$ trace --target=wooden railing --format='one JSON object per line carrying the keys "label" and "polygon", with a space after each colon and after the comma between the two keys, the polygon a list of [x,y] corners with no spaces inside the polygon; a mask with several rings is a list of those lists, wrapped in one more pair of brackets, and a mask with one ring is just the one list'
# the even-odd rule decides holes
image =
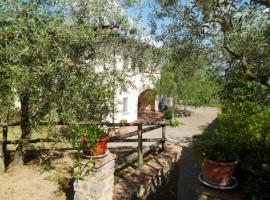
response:
{"label": "wooden railing", "polygon": [[[123,142],[125,143],[136,142],[138,146],[134,148],[130,147],[128,148],[124,147],[117,147],[118,150],[126,151],[127,148],[130,152],[130,149],[134,152],[122,158],[122,162],[118,164],[117,169],[119,170],[123,168],[133,161],[138,159],[138,166],[141,167],[144,163],[143,159],[144,155],[148,154],[150,151],[155,150],[160,144],[163,151],[165,149],[166,133],[166,122],[158,122],[156,123],[117,123],[101,123],[100,125],[119,128],[124,127],[133,126],[137,127],[135,131],[133,131],[120,135],[112,136],[109,141],[110,143]],[[18,144],[22,141],[20,140],[7,141],[7,137],[6,128],[9,126],[15,126],[20,123],[16,123],[12,124],[0,124],[0,126],[3,126],[3,141],[0,141],[1,142],[4,155],[6,154],[6,146],[10,144]],[[150,131],[155,130],[160,128],[162,129],[162,134],[161,138],[143,138],[143,134]],[[50,142],[57,142],[53,139],[47,138],[40,138],[34,139],[28,141],[27,143]],[[143,142],[153,142],[154,144],[147,146],[143,146]],[[89,125],[92,123],[86,122],[82,122],[81,125]],[[129,138],[136,136],[138,138]],[[66,148],[70,150],[72,148]],[[144,128],[144,126],[148,126]]]}
{"label": "wooden railing", "polygon": [[[144,162],[143,160],[143,156],[150,152],[151,150],[155,150],[160,144],[163,151],[165,149],[166,133],[166,123],[164,122],[159,122],[157,123],[132,123],[118,124],[114,124],[114,126],[124,127],[131,126],[136,126],[137,130],[122,135],[114,136],[110,138],[110,142],[122,142],[126,143],[131,142],[136,142],[137,144],[137,152],[135,152],[123,158],[122,159],[122,163],[117,165],[118,170],[123,168],[129,163],[137,159],[138,161],[138,166],[140,167],[142,166]],[[145,133],[160,128],[162,129],[162,133],[161,138],[143,138],[143,133]],[[149,146],[143,146],[143,142],[153,142],[155,143]],[[131,138],[129,137],[134,137],[132,136],[137,136],[137,138]],[[123,149],[123,147],[119,147],[119,149]],[[142,127],[145,126],[149,126],[145,128]]]}

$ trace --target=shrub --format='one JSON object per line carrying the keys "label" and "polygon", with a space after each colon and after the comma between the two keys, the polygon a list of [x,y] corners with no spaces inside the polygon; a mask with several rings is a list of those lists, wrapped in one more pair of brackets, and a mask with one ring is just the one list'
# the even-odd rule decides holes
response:
{"label": "shrub", "polygon": [[241,161],[239,166],[241,174],[245,176],[241,176],[246,193],[254,199],[269,199],[269,194],[266,192],[270,190],[270,185],[267,186],[267,182],[270,178],[267,174],[269,174],[270,158],[270,108],[267,108],[260,112],[249,113],[248,114],[238,110],[225,109],[223,113],[218,116],[218,121],[216,129],[210,133],[206,133],[195,138],[195,146],[199,152],[203,152],[206,157],[218,161],[231,161],[237,158]]}
{"label": "shrub", "polygon": [[126,119],[121,119],[120,122],[120,124],[124,124],[123,125],[128,123],[128,120]]}
{"label": "shrub", "polygon": [[175,127],[180,125],[182,123],[178,120],[167,120],[167,124],[170,126]]}
{"label": "shrub", "polygon": [[233,134],[231,135],[224,132],[220,132],[216,131],[217,132],[203,134],[196,137],[197,142],[195,146],[197,152],[201,153],[206,159],[212,160],[218,162],[230,162],[238,160],[240,152],[240,150],[239,146],[237,142],[236,135]]}
{"label": "shrub", "polygon": [[185,110],[183,113],[185,117],[190,117],[191,115],[191,111],[189,111]]}
{"label": "shrub", "polygon": [[172,118],[172,111],[168,111],[170,110],[166,111],[165,110],[164,117],[166,120],[171,120]]}

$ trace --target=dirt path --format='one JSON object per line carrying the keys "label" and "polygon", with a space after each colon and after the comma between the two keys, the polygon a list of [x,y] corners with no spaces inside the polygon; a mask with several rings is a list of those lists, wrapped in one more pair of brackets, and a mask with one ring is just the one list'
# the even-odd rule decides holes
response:
{"label": "dirt path", "polygon": [[[192,113],[191,117],[182,118],[178,118],[182,124],[181,126],[177,127],[171,127],[167,126],[166,129],[166,135],[168,142],[185,146],[189,144],[189,139],[194,135],[202,133],[205,128],[217,117],[217,115],[220,111],[221,110],[217,108],[207,107],[205,107],[200,108],[188,108]],[[148,132],[143,134],[143,137],[147,138],[148,137],[150,138],[161,137],[161,129],[156,129],[156,130]]]}
{"label": "dirt path", "polygon": [[196,200],[197,198],[196,190],[198,173],[199,174],[201,169],[201,165],[200,158],[193,153],[193,149],[190,145],[189,139],[196,134],[201,134],[206,127],[211,124],[212,121],[216,118],[218,113],[221,110],[214,108],[201,108],[193,110],[193,114],[190,118],[186,118],[182,119],[183,126],[177,128],[177,130],[168,133],[170,138],[172,142],[177,143],[182,147],[182,152],[180,161],[177,193],[177,200]]}

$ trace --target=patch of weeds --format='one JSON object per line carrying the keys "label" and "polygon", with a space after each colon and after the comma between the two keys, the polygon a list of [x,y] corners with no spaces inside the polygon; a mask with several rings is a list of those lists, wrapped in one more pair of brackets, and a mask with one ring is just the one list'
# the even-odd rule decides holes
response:
{"label": "patch of weeds", "polygon": [[167,120],[167,125],[171,126],[172,127],[176,127],[181,125],[181,122],[178,120]]}
{"label": "patch of weeds", "polygon": [[54,182],[59,185],[62,189],[68,188],[69,186],[69,184],[70,178],[66,176],[59,170],[54,170],[50,175],[45,178],[45,180],[48,180]]}

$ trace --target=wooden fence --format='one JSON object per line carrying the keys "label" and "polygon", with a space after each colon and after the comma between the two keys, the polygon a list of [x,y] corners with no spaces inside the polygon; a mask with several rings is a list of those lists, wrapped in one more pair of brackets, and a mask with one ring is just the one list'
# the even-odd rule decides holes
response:
{"label": "wooden fence", "polygon": [[[150,152],[151,150],[155,150],[160,144],[162,148],[163,151],[165,149],[166,133],[166,123],[162,122],[158,122],[160,123],[134,123],[116,124],[112,124],[115,126],[121,127],[126,126],[124,127],[131,126],[135,126],[137,130],[122,135],[114,136],[110,138],[110,142],[122,142],[126,143],[135,142],[137,143],[137,152],[135,152],[121,159],[123,163],[117,165],[116,169],[119,170],[123,168],[128,164],[134,160],[138,159],[138,165],[140,168],[143,164],[143,156]],[[143,138],[143,133],[144,133],[161,128],[162,130],[162,134],[161,138]],[[151,142],[155,143],[149,146],[143,146],[143,142]],[[116,147],[120,150],[126,148],[120,147]],[[129,137],[134,137],[132,136],[137,136],[137,138],[131,138]],[[148,126],[144,129],[143,126]]]}
{"label": "wooden fence", "polygon": [[[129,132],[125,134],[121,134],[114,136],[110,137],[109,143],[121,142],[125,143],[136,142],[138,147],[132,148],[132,151],[136,151],[126,156],[121,159],[121,163],[117,165],[116,169],[121,170],[131,162],[138,159],[138,165],[140,168],[143,164],[143,156],[151,151],[156,149],[160,144],[163,151],[165,149],[166,133],[166,122],[159,122],[155,123],[102,123],[99,125],[110,127],[131,127],[129,126],[137,127],[135,131]],[[11,141],[7,140],[7,131],[8,126],[16,126],[20,123],[15,123],[13,124],[0,124],[3,128],[3,139],[0,143],[0,149],[2,145],[3,154],[6,155],[7,145],[12,144],[19,144],[22,140],[17,140]],[[143,138],[143,133],[145,133],[160,128],[162,129],[162,134],[161,138]],[[52,142],[58,142],[54,140],[49,138],[40,138],[34,139],[28,141],[27,143]],[[120,151],[124,152],[128,150],[130,152],[130,145],[129,148],[119,146],[114,149]],[[147,146],[143,146],[143,142],[153,142],[154,144]],[[87,122],[82,122],[81,125],[91,125],[91,123]],[[137,138],[129,138],[134,136],[137,136]],[[69,150],[72,148],[66,148]],[[147,126],[144,128],[142,127]]]}

